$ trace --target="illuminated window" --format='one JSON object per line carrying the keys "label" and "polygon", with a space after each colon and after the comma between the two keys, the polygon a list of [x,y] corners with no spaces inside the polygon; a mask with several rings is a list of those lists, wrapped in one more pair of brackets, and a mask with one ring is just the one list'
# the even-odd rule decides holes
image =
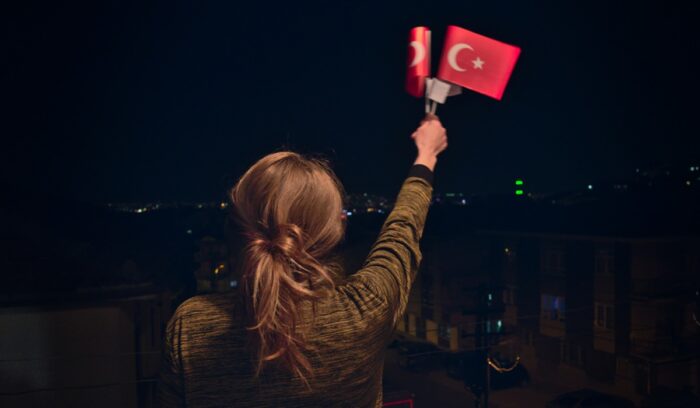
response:
{"label": "illuminated window", "polygon": [[438,327],[439,337],[445,340],[449,341],[451,338],[451,328],[448,324],[442,323],[440,323]]}
{"label": "illuminated window", "polygon": [[498,319],[499,320],[490,320],[486,321],[486,332],[489,333],[501,333],[503,330],[503,324],[502,320]]}
{"label": "illuminated window", "polygon": [[559,321],[563,322],[565,319],[565,298],[561,296],[557,296],[545,294],[541,295],[541,318],[547,320],[555,321]]}

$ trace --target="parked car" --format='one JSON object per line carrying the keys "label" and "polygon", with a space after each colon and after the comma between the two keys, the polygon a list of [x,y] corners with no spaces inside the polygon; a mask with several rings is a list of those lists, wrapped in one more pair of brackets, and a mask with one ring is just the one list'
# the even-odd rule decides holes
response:
{"label": "parked car", "polygon": [[[447,355],[445,362],[445,367],[447,374],[451,377],[455,379],[462,380],[464,379],[465,369],[466,367],[470,366],[477,369],[476,364],[472,365],[467,357],[467,355],[463,353],[452,353]],[[476,360],[476,357],[471,359]]]}
{"label": "parked car", "polygon": [[400,341],[397,346],[398,352],[398,362],[400,367],[415,370],[425,370],[439,367],[443,357],[442,350],[432,343],[411,341]]}
{"label": "parked car", "polygon": [[634,408],[635,404],[630,400],[617,396],[600,392],[590,389],[581,389],[575,391],[564,393],[549,401],[546,406],[548,408]]}
{"label": "parked car", "polygon": [[640,403],[640,408],[675,408],[696,407],[700,407],[700,397],[694,394],[688,389],[674,389],[659,386],[653,389],[650,395],[644,398]]}
{"label": "parked car", "polygon": [[[490,366],[490,385],[491,389],[504,389],[523,386],[528,384],[530,381],[529,373],[522,363],[519,363],[512,371],[502,372],[498,372]],[[513,364],[512,362],[500,365],[506,367]]]}
{"label": "parked car", "polygon": [[[453,378],[461,380],[465,380],[465,374],[471,378],[471,382],[485,386],[485,379],[484,377],[486,356],[482,353],[474,353],[465,352],[461,353],[454,353],[447,356],[445,363],[445,367],[447,374]],[[527,384],[530,380],[528,371],[522,364],[518,364],[512,371],[500,372],[489,366],[490,384],[490,389],[503,389],[520,386]],[[513,365],[513,361],[503,358],[492,357],[501,367],[509,367]]]}

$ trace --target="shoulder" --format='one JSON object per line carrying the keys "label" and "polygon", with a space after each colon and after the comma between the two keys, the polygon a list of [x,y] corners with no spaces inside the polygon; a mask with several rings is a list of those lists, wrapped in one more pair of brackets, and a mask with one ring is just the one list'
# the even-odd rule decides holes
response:
{"label": "shoulder", "polygon": [[233,303],[233,299],[235,295],[231,292],[227,292],[225,293],[221,293],[198,295],[189,298],[179,305],[175,313],[178,314],[186,314],[209,310],[213,308],[225,306]]}
{"label": "shoulder", "polygon": [[199,324],[230,317],[236,308],[236,293],[228,292],[214,294],[198,295],[188,299],[178,306],[171,318],[169,324],[169,329],[174,329],[176,325],[178,330],[189,327],[197,326]]}

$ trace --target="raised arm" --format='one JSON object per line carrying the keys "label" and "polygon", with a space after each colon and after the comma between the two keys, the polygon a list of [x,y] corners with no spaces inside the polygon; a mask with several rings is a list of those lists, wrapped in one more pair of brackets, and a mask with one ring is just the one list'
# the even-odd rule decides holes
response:
{"label": "raised arm", "polygon": [[445,130],[437,117],[429,115],[412,135],[418,151],[416,160],[400,190],[393,209],[385,221],[378,238],[362,268],[350,278],[350,284],[360,286],[387,301],[393,325],[404,312],[407,304],[409,294],[422,257],[419,245],[432,196],[432,186],[433,172],[437,161],[437,157],[447,146],[447,139]]}

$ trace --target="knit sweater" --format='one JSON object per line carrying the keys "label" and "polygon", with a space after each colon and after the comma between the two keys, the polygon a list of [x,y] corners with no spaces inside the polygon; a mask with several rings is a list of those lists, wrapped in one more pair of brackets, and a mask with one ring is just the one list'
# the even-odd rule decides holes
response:
{"label": "knit sweater", "polygon": [[215,407],[382,407],[382,376],[385,351],[394,331],[396,323],[405,311],[411,287],[422,259],[419,245],[432,196],[432,173],[425,166],[414,166],[402,186],[393,209],[387,218],[362,268],[350,276],[316,304],[315,314],[309,304],[301,304],[297,328],[303,332],[309,347],[305,354],[313,366],[313,377],[309,378],[310,389],[287,369],[270,364],[256,379],[254,354],[247,345],[242,296],[234,292],[194,296],[179,306],[167,326],[158,390],[161,406],[202,408]]}

